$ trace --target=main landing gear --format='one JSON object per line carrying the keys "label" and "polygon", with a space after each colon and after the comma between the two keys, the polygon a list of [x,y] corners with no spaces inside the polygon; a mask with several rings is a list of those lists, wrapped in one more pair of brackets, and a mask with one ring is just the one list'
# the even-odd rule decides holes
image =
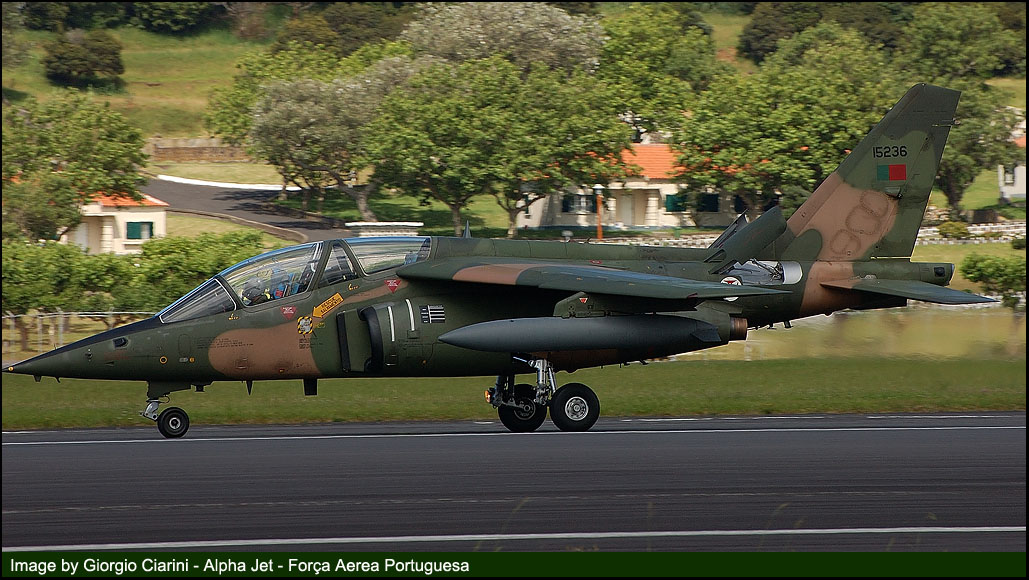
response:
{"label": "main landing gear", "polygon": [[545,420],[549,409],[551,420],[561,431],[588,431],[599,418],[600,407],[599,400],[593,390],[581,383],[569,383],[557,389],[553,368],[548,361],[543,359],[533,359],[524,361],[537,370],[537,384],[514,384],[514,375],[499,375],[495,385],[486,392],[486,400],[496,408],[501,421],[511,432],[531,432],[539,428]]}

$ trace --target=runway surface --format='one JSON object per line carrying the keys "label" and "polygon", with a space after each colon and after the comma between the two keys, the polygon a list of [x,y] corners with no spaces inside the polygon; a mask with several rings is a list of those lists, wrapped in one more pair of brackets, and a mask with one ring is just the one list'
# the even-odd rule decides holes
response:
{"label": "runway surface", "polygon": [[1026,414],[1016,412],[931,415],[870,415],[685,419],[603,419],[588,433],[558,433],[549,422],[536,434],[510,434],[498,423],[406,423],[299,426],[194,426],[183,440],[164,440],[155,429],[112,429],[3,433],[3,550],[312,551],[552,551],[578,550],[687,551],[1026,551]]}

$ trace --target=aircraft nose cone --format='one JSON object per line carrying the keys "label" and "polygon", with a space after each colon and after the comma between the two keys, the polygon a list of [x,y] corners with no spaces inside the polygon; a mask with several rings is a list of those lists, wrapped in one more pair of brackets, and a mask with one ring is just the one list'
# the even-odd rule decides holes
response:
{"label": "aircraft nose cone", "polygon": [[53,352],[40,355],[27,360],[10,365],[5,366],[2,371],[6,372],[38,376],[52,376],[57,377],[68,376],[67,370],[67,363],[66,356],[62,353]]}

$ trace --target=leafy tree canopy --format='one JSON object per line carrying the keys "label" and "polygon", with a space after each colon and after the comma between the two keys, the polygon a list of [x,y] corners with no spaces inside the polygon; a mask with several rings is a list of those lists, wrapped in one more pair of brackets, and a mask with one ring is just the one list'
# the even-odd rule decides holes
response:
{"label": "leafy tree canopy", "polygon": [[[128,124],[122,116],[78,91],[70,90],[56,94],[44,103],[30,98],[24,103],[5,109],[3,119],[3,151],[2,174],[4,189],[4,235],[15,230],[6,223],[11,220],[22,233],[32,239],[52,239],[78,223],[77,206],[98,192],[140,199],[138,188],[145,180],[138,171],[145,164],[146,156],[142,151],[144,140],[140,131]],[[51,210],[38,207],[45,204],[54,204],[52,219],[37,219]],[[71,213],[69,206],[74,206],[76,211]]]}
{"label": "leafy tree canopy", "polygon": [[376,221],[376,216],[367,205],[367,198],[373,187],[353,187],[354,176],[367,165],[363,128],[375,117],[384,97],[430,63],[431,59],[412,60],[406,57],[391,57],[378,61],[362,73],[347,79],[338,79],[328,83],[310,79],[268,86],[265,97],[257,104],[250,134],[252,149],[279,169],[284,178],[303,188],[303,208],[307,209],[307,196],[312,189],[324,197],[328,183],[355,200],[364,221]]}
{"label": "leafy tree canopy", "polygon": [[604,20],[603,24],[607,39],[603,45],[597,77],[617,88],[625,112],[632,116],[630,123],[653,132],[665,123],[661,119],[681,109],[685,95],[705,89],[717,76],[733,72],[730,66],[715,60],[715,49],[702,21],[690,18],[666,3],[636,3],[617,17]]}
{"label": "leafy tree canopy", "polygon": [[572,15],[551,5],[535,2],[459,2],[455,3],[426,3],[420,6],[421,15],[409,24],[400,37],[412,46],[416,54],[425,54],[457,63],[499,55],[515,64],[526,74],[532,66],[540,65],[569,72],[576,70],[592,70],[596,67],[603,36],[601,27],[590,17]]}
{"label": "leafy tree canopy", "polygon": [[914,9],[914,17],[905,29],[896,56],[899,66],[918,78],[973,78],[984,79],[994,77],[1005,65],[1003,56],[1020,49],[1023,61],[1025,57],[1024,37],[1020,42],[1014,33],[1004,28],[996,14],[981,3],[961,3],[940,2],[919,4]]}
{"label": "leafy tree canopy", "polygon": [[[776,192],[799,198],[786,205],[796,205],[827,176],[908,87],[897,82],[884,54],[869,43],[862,35],[831,22],[818,25],[781,44],[780,49],[766,60],[756,74],[748,77],[723,77],[688,106],[680,126],[673,132],[677,150],[681,152],[680,162],[686,169],[683,178],[695,189],[711,187],[742,196],[751,210],[756,212],[776,201]],[[865,58],[853,59],[855,53],[866,54]],[[737,106],[746,101],[747,107]]]}
{"label": "leafy tree canopy", "polygon": [[121,56],[122,45],[109,33],[101,29],[85,32],[78,30],[70,31],[62,37],[45,45],[46,55],[42,61],[48,78],[54,81],[65,84],[83,84],[103,79],[113,79],[125,72]]}
{"label": "leafy tree canopy", "polygon": [[1014,309],[1018,307],[1020,300],[1018,293],[1026,291],[1026,259],[1022,257],[1009,257],[987,256],[974,253],[965,257],[961,264],[960,269],[963,276],[972,282],[979,283],[986,293],[1001,296],[1001,300],[1004,306]]}
{"label": "leafy tree canopy", "polygon": [[132,3],[135,15],[147,30],[163,33],[180,33],[190,31],[199,27],[206,22],[208,17],[215,11],[217,3],[211,2],[137,2]]}
{"label": "leafy tree canopy", "polygon": [[307,79],[325,81],[356,75],[383,58],[410,54],[410,48],[402,43],[388,42],[367,45],[344,59],[340,59],[334,50],[321,46],[292,42],[286,48],[274,53],[264,52],[252,53],[241,59],[237,66],[240,72],[234,77],[232,87],[216,91],[212,94],[205,117],[205,124],[214,133],[235,144],[243,144],[251,126],[254,106],[264,95],[267,86],[279,82],[287,82]]}
{"label": "leafy tree canopy", "polygon": [[368,127],[367,148],[374,165],[377,180],[404,193],[441,201],[451,209],[455,234],[459,234],[462,224],[460,212],[474,196],[493,194],[501,204],[522,202],[523,186],[535,184],[543,194],[588,175],[597,180],[612,179],[620,170],[617,154],[629,144],[629,128],[618,121],[616,103],[599,84],[590,92],[577,88],[587,81],[583,72],[573,74],[570,82],[563,81],[564,72],[538,67],[530,69],[526,78],[518,66],[498,56],[486,59],[471,60],[459,65],[438,65],[412,79],[409,86],[393,92],[384,102],[380,114]]}

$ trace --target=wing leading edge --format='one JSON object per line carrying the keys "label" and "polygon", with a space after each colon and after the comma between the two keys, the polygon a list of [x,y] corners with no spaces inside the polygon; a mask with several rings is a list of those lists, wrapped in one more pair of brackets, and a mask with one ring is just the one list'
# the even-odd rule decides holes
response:
{"label": "wing leading edge", "polygon": [[448,258],[412,264],[398,270],[398,275],[404,278],[534,287],[542,289],[659,299],[681,300],[688,299],[698,300],[742,296],[781,294],[785,291],[753,286],[732,285],[621,270],[597,266],[566,264],[526,259],[509,260],[503,259],[489,259]]}

